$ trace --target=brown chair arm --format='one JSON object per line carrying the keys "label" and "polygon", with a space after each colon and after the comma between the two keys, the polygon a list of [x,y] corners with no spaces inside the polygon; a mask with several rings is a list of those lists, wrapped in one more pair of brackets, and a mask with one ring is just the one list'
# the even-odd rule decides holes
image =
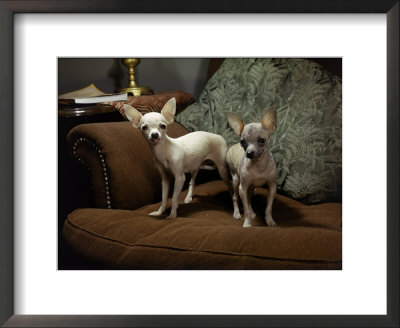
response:
{"label": "brown chair arm", "polygon": [[[161,179],[155,167],[150,148],[138,129],[133,128],[130,122],[101,123],[83,124],[72,129],[67,137],[72,155],[77,159],[89,170],[94,195],[94,206],[100,208],[135,209],[145,205],[159,201],[161,197]],[[174,123],[168,127],[168,136],[177,137],[189,132],[178,123]]]}

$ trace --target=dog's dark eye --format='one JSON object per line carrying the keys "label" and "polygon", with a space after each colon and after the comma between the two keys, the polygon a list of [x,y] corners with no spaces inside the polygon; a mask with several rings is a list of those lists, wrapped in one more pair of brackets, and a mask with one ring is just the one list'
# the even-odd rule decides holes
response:
{"label": "dog's dark eye", "polygon": [[243,147],[247,146],[246,145],[246,143],[244,139],[240,140],[240,145]]}
{"label": "dog's dark eye", "polygon": [[141,127],[142,130],[145,131],[149,128],[148,127],[144,125],[144,126]]}
{"label": "dog's dark eye", "polygon": [[162,129],[166,129],[166,125],[164,124],[160,124],[160,128]]}
{"label": "dog's dark eye", "polygon": [[263,138],[259,138],[258,141],[260,144],[264,144],[265,143],[265,139]]}

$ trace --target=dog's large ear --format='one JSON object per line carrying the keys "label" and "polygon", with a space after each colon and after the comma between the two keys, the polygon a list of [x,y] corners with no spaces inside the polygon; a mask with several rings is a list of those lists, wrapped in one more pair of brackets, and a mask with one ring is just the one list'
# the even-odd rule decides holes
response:
{"label": "dog's large ear", "polygon": [[277,108],[278,107],[274,106],[267,109],[262,119],[262,126],[266,129],[271,133],[272,133],[276,130],[277,124]]}
{"label": "dog's large ear", "polygon": [[174,118],[176,111],[176,99],[173,97],[164,105],[161,111],[161,113],[165,118],[166,119],[168,124],[170,124],[174,122]]}
{"label": "dog's large ear", "polygon": [[236,135],[241,136],[244,127],[244,123],[243,121],[239,116],[235,114],[230,112],[226,112],[226,115],[229,123],[233,130]]}
{"label": "dog's large ear", "polygon": [[142,115],[138,110],[131,106],[130,105],[124,104],[123,107],[125,115],[128,119],[130,121],[131,121],[133,126],[137,128],[138,128],[140,120],[141,120],[142,116]]}

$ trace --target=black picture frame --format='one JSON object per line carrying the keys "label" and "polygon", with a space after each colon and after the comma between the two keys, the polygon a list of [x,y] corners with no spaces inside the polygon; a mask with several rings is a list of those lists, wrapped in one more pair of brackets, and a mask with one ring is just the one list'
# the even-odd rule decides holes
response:
{"label": "black picture frame", "polygon": [[[174,0],[169,1],[161,0],[136,1],[120,0],[101,0],[85,1],[63,0],[58,1],[46,0],[30,1],[8,0],[0,0],[0,150],[0,214],[0,323],[6,327],[239,327],[386,327],[399,327],[399,162],[399,0],[270,0],[208,0],[196,1]],[[383,13],[387,15],[387,243],[387,315],[370,315],[366,316],[346,315],[311,316],[307,315],[295,316],[272,315],[268,316],[174,316],[170,315],[154,316],[131,316],[33,315],[14,315],[13,298],[14,281],[13,262],[13,208],[14,204],[13,187],[14,180],[13,107],[13,18],[15,13],[128,13],[126,12],[143,13],[325,13]]]}

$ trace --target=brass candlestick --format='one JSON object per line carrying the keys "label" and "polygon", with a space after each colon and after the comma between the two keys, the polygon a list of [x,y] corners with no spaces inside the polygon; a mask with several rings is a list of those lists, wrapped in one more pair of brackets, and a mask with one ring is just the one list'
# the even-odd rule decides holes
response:
{"label": "brass candlestick", "polygon": [[126,92],[134,95],[135,96],[139,96],[142,94],[153,94],[153,90],[151,88],[147,87],[139,87],[136,82],[135,79],[135,70],[134,68],[140,63],[140,59],[136,58],[124,58],[126,59],[122,59],[122,63],[126,66],[128,67],[128,71],[129,77],[128,87],[124,88],[120,88],[115,91],[118,92]]}

